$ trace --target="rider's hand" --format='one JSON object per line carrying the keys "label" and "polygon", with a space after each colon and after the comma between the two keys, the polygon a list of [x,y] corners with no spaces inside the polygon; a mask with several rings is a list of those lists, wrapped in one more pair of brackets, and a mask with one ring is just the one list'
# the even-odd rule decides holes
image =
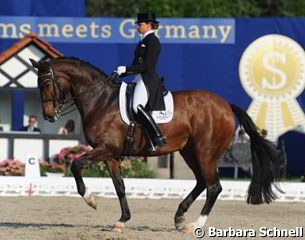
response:
{"label": "rider's hand", "polygon": [[119,76],[124,73],[126,73],[126,66],[118,66],[115,71]]}

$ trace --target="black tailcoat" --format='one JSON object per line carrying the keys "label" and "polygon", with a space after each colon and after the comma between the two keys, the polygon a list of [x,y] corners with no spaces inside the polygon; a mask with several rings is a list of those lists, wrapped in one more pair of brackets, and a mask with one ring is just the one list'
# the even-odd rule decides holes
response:
{"label": "black tailcoat", "polygon": [[[24,126],[22,127],[21,127],[17,130],[20,131],[28,131],[28,128],[31,126]],[[41,132],[41,130],[39,128],[35,127],[34,127],[33,131],[36,132]]]}
{"label": "black tailcoat", "polygon": [[149,33],[143,40],[139,42],[136,48],[134,53],[134,57],[132,65],[127,67],[126,70],[126,74],[141,74],[145,85],[149,93],[149,99],[147,104],[146,109],[150,111],[155,110],[164,110],[165,108],[163,98],[163,89],[161,86],[161,81],[159,76],[156,71],[156,67],[159,55],[161,50],[161,46],[159,40],[154,33]]}

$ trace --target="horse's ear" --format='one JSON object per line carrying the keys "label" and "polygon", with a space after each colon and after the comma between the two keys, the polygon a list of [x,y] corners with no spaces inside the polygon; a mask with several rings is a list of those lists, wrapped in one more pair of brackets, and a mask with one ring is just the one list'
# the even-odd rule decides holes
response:
{"label": "horse's ear", "polygon": [[33,59],[29,58],[31,59],[29,59],[33,66],[34,67],[38,69],[39,69],[40,65],[38,62]]}

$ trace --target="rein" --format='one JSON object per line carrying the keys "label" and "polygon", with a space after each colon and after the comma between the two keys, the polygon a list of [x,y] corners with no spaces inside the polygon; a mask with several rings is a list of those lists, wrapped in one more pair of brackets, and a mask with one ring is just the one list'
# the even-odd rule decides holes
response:
{"label": "rein", "polygon": [[[96,88],[97,87],[103,83],[104,82],[100,82],[92,86],[88,89],[80,93],[79,93],[77,97],[73,97],[67,100],[65,100],[63,101],[63,105],[69,102],[73,102],[72,103],[61,111],[61,116],[67,115],[68,114],[76,110],[77,109],[76,107],[73,109],[68,111],[68,112],[66,111],[74,105],[75,105],[75,99],[79,98],[79,96],[85,93],[86,93],[92,89]],[[114,73],[103,81],[108,82],[109,82],[113,80],[118,78],[118,74],[116,73]]]}
{"label": "rein", "polygon": [[[86,93],[92,89],[93,89],[101,85],[102,84],[104,83],[102,82],[98,82],[100,83],[95,84],[84,91],[79,93],[77,97],[74,97],[68,100],[69,101],[71,101],[77,98],[81,95],[85,93]],[[109,76],[109,77],[104,80],[106,83],[118,78],[118,74],[117,73],[113,73],[113,74]]]}
{"label": "rein", "polygon": [[[59,82],[57,81],[56,80],[54,72],[52,67],[48,62],[49,72],[44,74],[38,75],[38,78],[50,76],[50,78],[47,78],[42,81],[38,85],[39,88],[41,92],[41,90],[45,84],[51,81],[53,86],[54,91],[56,96],[54,98],[46,99],[41,99],[42,102],[53,102],[54,110],[56,116],[58,119],[61,115],[62,116],[66,115],[76,110],[77,109],[76,107],[71,110],[69,110],[74,104],[75,106],[75,99],[79,98],[82,94],[86,93],[91,90],[104,83],[103,81],[96,84],[92,86],[84,91],[80,93],[79,93],[77,97],[73,97],[69,99],[65,100],[65,97],[63,89]],[[104,80],[106,83],[118,78],[118,74],[116,72],[114,73]],[[66,106],[64,105],[68,103],[72,103],[70,105]],[[57,103],[59,106],[59,108],[56,107]]]}

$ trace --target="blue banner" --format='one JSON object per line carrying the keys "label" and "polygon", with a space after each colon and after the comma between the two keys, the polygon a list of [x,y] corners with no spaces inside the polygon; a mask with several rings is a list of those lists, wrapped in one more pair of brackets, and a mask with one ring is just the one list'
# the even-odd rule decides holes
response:
{"label": "blue banner", "polygon": [[[68,43],[134,43],[139,40],[134,19],[116,18],[92,18],[38,17],[1,17],[0,19],[0,38],[5,39],[11,39],[22,38],[27,34],[31,32],[35,33],[40,37],[49,42]],[[159,28],[156,32],[160,39],[164,43],[183,43],[206,44],[235,44],[235,20],[228,18],[209,19],[193,18],[159,18],[160,23]]]}
{"label": "blue banner", "polygon": [[[287,154],[287,168],[290,174],[295,175],[304,174],[305,164],[305,157],[304,146],[295,135],[300,135],[305,138],[305,90],[305,54],[303,49],[305,45],[305,18],[264,18],[210,19],[177,19],[161,18],[159,34],[162,49],[160,55],[157,68],[158,73],[165,78],[165,86],[171,91],[191,89],[203,89],[216,93],[229,102],[248,110],[257,125],[268,130],[268,137],[274,139],[279,136],[284,142]],[[110,75],[117,66],[126,66],[131,65],[136,44],[139,39],[134,23],[134,19],[127,18],[76,18],[0,17],[0,52],[10,47],[27,33],[33,31],[66,56],[77,57],[94,65]],[[294,134],[296,128],[298,132]]]}
{"label": "blue banner", "polygon": [[24,1],[18,0],[10,0],[8,1],[1,1],[0,16],[50,16],[55,17],[53,16],[61,17],[65,16],[66,17],[86,17],[86,0],[28,0]]}

